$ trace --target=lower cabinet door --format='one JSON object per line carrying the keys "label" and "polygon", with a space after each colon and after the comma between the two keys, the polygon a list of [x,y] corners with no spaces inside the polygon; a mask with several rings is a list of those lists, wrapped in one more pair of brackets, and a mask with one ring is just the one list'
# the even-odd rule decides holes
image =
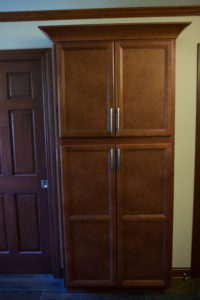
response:
{"label": "lower cabinet door", "polygon": [[171,242],[173,195],[173,153],[171,144],[137,145],[117,145],[117,188],[118,210],[118,262],[119,260],[118,278],[119,286],[122,287],[134,286],[161,287],[168,285],[171,271],[171,256],[172,240]]}
{"label": "lower cabinet door", "polygon": [[116,251],[116,195],[115,191],[116,187],[115,178],[115,145],[70,145],[68,146],[61,146],[61,165],[62,193],[64,217],[64,231],[65,269],[66,287],[97,287],[108,286],[113,287],[117,286],[117,275],[116,264],[117,260]]}

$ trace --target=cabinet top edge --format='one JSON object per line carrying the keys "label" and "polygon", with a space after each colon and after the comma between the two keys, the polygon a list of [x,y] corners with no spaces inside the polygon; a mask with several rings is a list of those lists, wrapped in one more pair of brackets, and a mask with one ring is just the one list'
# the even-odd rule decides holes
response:
{"label": "cabinet top edge", "polygon": [[72,25],[50,26],[38,26],[54,43],[59,42],[69,41],[98,40],[106,40],[133,39],[139,39],[143,38],[150,39],[156,38],[167,39],[176,39],[183,29],[192,23],[190,22],[178,22],[174,23],[137,23],[115,24],[111,24],[77,25]]}

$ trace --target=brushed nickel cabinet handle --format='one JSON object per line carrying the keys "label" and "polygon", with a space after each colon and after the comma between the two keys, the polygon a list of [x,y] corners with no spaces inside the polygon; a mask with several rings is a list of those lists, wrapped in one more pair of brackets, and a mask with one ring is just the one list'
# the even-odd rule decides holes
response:
{"label": "brushed nickel cabinet handle", "polygon": [[120,131],[120,108],[118,108],[117,111],[117,130],[119,134]]}
{"label": "brushed nickel cabinet handle", "polygon": [[120,172],[121,168],[121,163],[120,158],[121,160],[120,153],[120,149],[118,149],[118,174]]}
{"label": "brushed nickel cabinet handle", "polygon": [[113,174],[114,170],[114,160],[113,153],[113,149],[110,149],[110,155],[111,167],[111,171]]}
{"label": "brushed nickel cabinet handle", "polygon": [[113,108],[110,108],[110,132],[112,135],[113,129]]}

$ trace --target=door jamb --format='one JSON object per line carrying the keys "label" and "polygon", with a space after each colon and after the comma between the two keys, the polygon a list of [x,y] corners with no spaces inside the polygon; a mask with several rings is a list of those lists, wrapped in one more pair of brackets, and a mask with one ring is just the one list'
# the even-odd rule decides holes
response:
{"label": "door jamb", "polygon": [[54,104],[52,84],[53,83],[52,74],[52,53],[51,49],[47,49],[41,59],[42,70],[43,86],[44,84],[43,93],[43,107],[44,111],[45,133],[46,142],[47,164],[47,170],[49,186],[49,201],[50,223],[52,250],[52,272],[54,277],[58,278],[62,276],[61,261],[60,237],[59,218],[59,211],[57,179],[57,171],[55,137],[55,119],[54,115],[55,109]]}

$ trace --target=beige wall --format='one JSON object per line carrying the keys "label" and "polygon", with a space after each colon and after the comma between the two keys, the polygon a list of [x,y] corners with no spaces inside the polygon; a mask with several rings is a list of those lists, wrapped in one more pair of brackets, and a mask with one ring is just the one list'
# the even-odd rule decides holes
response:
{"label": "beige wall", "polygon": [[146,6],[144,7],[153,6],[176,6],[195,5],[199,5],[199,0],[164,0],[166,1],[160,0],[108,0],[100,0],[96,1],[92,0],[61,0],[57,1],[53,0],[36,0],[32,1],[22,0],[18,1],[14,0],[0,0],[0,11],[18,11],[39,10],[70,9],[92,8],[117,7],[141,7]]}
{"label": "beige wall", "polygon": [[177,40],[176,79],[176,119],[175,142],[175,179],[174,202],[174,227],[173,250],[173,267],[190,267],[191,261],[192,220],[193,212],[193,197],[194,175],[194,158],[195,144],[196,90],[197,62],[197,44],[200,43],[200,17],[170,17],[166,18],[117,19],[72,21],[32,22],[0,23],[0,49],[41,48],[48,47],[52,47],[52,43],[37,28],[38,25],[70,24],[91,23],[108,23],[131,22],[167,22],[190,21],[193,23],[181,33]]}

